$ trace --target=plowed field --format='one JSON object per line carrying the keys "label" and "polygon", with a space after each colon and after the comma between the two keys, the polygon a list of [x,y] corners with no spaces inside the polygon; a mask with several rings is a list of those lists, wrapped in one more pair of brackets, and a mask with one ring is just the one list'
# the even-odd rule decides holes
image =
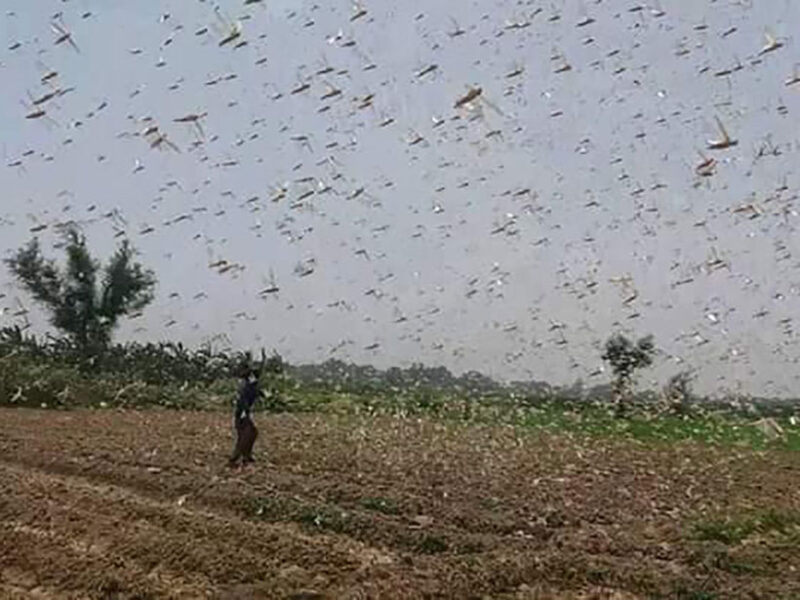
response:
{"label": "plowed field", "polygon": [[423,420],[324,416],[261,416],[256,465],[239,472],[224,467],[232,436],[228,414],[157,411],[44,411],[0,409],[0,596],[11,598],[510,598],[675,598],[679,599],[800,598],[800,460],[795,453],[685,444],[654,447],[624,440],[597,440],[496,427],[454,426]]}

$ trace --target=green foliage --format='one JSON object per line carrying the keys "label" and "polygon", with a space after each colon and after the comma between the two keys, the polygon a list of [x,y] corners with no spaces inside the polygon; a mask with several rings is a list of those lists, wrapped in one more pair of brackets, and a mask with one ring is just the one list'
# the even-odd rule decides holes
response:
{"label": "green foliage", "polygon": [[[100,356],[93,358],[94,369],[83,369],[83,353],[71,340],[52,338],[41,340],[26,334],[18,327],[0,328],[0,404],[55,407],[92,406],[119,406],[132,407],[155,406],[179,408],[226,408],[235,395],[242,354],[214,351],[208,345],[192,351],[179,343],[141,344],[137,343],[109,345]],[[267,388],[268,402],[262,408],[269,410],[296,410],[290,398],[295,385],[287,373],[281,373],[278,383]]]}
{"label": "green foliage", "polygon": [[118,407],[139,408],[147,406],[158,406],[168,408],[199,409],[218,407],[222,402],[229,401],[234,384],[221,382],[211,385],[152,384],[128,379],[117,374],[105,373],[88,376],[86,372],[73,366],[48,364],[22,356],[5,356],[0,359],[0,404],[48,408],[63,408],[88,407],[95,408]]}
{"label": "green foliage", "polygon": [[617,334],[607,340],[604,353],[601,358],[609,362],[615,375],[619,378],[630,378],[636,370],[651,365],[655,348],[653,336],[647,336],[640,339],[635,344],[622,334]]}
{"label": "green foliage", "polygon": [[[163,385],[193,383],[209,383],[234,376],[235,367],[239,359],[226,353],[213,351],[210,346],[203,346],[195,350],[190,350],[180,343],[134,343],[109,345],[101,355],[94,357],[95,374],[111,375],[124,381]],[[69,339],[49,337],[43,340],[27,335],[18,327],[0,328],[0,356],[23,356],[45,365],[80,367],[84,356],[81,349]]]}
{"label": "green foliage", "polygon": [[133,261],[134,251],[127,241],[121,244],[104,268],[90,256],[85,237],[73,226],[65,231],[66,266],[61,270],[52,259],[44,259],[38,240],[34,239],[4,262],[24,289],[50,313],[50,323],[60,331],[87,357],[95,356],[110,343],[113,332],[121,317],[142,309],[152,301],[155,282],[154,274]]}
{"label": "green foliage", "polygon": [[[628,403],[628,418],[619,420],[603,394],[596,398],[594,388],[575,394],[574,390],[551,388],[545,396],[520,393],[522,386],[482,386],[483,392],[459,391],[446,376],[443,390],[430,383],[416,386],[413,377],[399,369],[380,372],[373,368],[346,365],[349,377],[334,377],[332,383],[319,375],[320,371],[288,365],[279,354],[261,351],[260,360],[254,361],[252,353],[216,351],[207,345],[193,350],[178,343],[110,345],[95,361],[95,369],[82,369],[82,352],[70,339],[38,339],[16,327],[0,328],[0,404],[68,408],[78,406],[162,407],[196,409],[227,409],[234,399],[243,363],[261,370],[261,385],[267,399],[256,404],[256,410],[272,412],[323,412],[357,416],[426,417],[453,424],[504,424],[528,431],[541,430],[601,438],[616,437],[636,440],[649,444],[669,444],[685,441],[716,445],[737,445],[761,449],[773,446],[800,452],[800,422],[796,418],[798,403],[766,404],[766,410],[785,431],[779,439],[771,439],[753,423],[761,405],[746,414],[734,412],[724,403],[711,404],[695,397],[690,411],[682,415],[661,412],[654,398]],[[386,386],[384,376],[391,371],[397,385]],[[359,373],[369,377],[369,384],[362,388]],[[462,385],[465,377],[476,378],[470,374],[452,379]],[[408,371],[419,373],[419,366]],[[427,377],[438,371],[428,370]]]}

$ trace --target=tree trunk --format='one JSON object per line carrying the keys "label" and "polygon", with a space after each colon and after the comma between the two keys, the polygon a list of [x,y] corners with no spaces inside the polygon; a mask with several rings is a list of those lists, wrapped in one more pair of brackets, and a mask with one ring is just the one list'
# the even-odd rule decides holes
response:
{"label": "tree trunk", "polygon": [[631,394],[631,382],[629,378],[623,377],[619,377],[615,382],[614,386],[613,399],[615,416],[619,418],[624,418],[628,412],[628,404]]}

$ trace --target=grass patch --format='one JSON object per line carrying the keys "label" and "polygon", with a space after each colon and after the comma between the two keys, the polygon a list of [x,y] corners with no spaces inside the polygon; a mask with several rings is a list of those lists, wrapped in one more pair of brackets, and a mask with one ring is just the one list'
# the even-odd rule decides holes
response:
{"label": "grass patch", "polygon": [[693,526],[694,538],[700,541],[719,542],[728,545],[735,545],[754,534],[758,533],[763,535],[774,534],[786,535],[795,533],[800,526],[800,513],[779,511],[774,509],[770,509],[757,514],[740,517],[711,519],[699,522]]}
{"label": "grass patch", "polygon": [[764,570],[749,562],[732,557],[728,552],[724,553],[719,553],[715,558],[715,567],[721,570],[737,576],[748,576],[762,574]]}
{"label": "grass patch", "polygon": [[440,537],[432,534],[427,534],[420,540],[416,547],[417,551],[423,554],[436,554],[446,552],[449,548],[447,542]]}
{"label": "grass patch", "polygon": [[291,502],[278,497],[260,497],[256,498],[251,498],[246,501],[245,512],[249,515],[254,516],[259,519],[268,521],[279,520],[289,513],[296,509],[296,503]]}
{"label": "grass patch", "polygon": [[739,543],[754,532],[752,522],[747,521],[745,522],[733,520],[712,520],[699,523],[694,526],[694,532],[696,540],[705,541],[712,541],[730,545]]}
{"label": "grass patch", "polygon": [[[482,551],[483,547],[479,541],[467,540],[463,546],[454,549],[443,537],[436,534],[410,530],[406,526],[392,527],[378,534],[376,528],[378,524],[374,517],[344,509],[334,504],[309,502],[293,498],[264,496],[244,499],[237,507],[249,518],[274,523],[290,521],[300,525],[309,532],[331,532],[347,535],[356,539],[373,543],[377,535],[381,542],[396,547],[421,554],[433,555],[453,550],[468,554]],[[374,509],[386,514],[387,510],[399,510],[392,501],[378,497],[364,498]]]}
{"label": "grass patch", "polygon": [[800,427],[792,426],[788,419],[776,419],[786,433],[782,439],[771,441],[749,420],[731,415],[711,414],[700,414],[683,417],[664,414],[660,415],[638,414],[624,419],[616,418],[608,407],[593,405],[570,410],[554,403],[548,406],[522,411],[513,420],[517,425],[557,432],[563,431],[600,438],[619,437],[655,444],[673,444],[678,442],[691,441],[723,446],[742,446],[758,449],[773,447],[800,452]]}
{"label": "grass patch", "polygon": [[677,590],[676,589],[675,600],[718,600],[718,596],[711,592],[700,590],[693,590],[682,587]]}
{"label": "grass patch", "polygon": [[394,500],[388,498],[378,497],[366,497],[360,500],[361,505],[366,509],[382,513],[388,515],[395,515],[400,514],[400,508]]}
{"label": "grass patch", "polygon": [[352,529],[348,513],[342,510],[329,505],[309,503],[275,497],[260,497],[246,500],[245,511],[252,517],[271,522],[289,520],[317,530],[322,529],[329,530],[339,533],[345,533]]}
{"label": "grass patch", "polygon": [[332,531],[338,533],[348,533],[351,528],[350,521],[346,512],[324,505],[308,505],[296,515],[295,520],[300,523],[312,528]]}

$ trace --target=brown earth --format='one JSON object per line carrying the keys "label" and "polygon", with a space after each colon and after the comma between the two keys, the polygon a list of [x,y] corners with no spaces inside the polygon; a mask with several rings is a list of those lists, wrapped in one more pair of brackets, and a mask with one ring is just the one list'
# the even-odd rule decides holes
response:
{"label": "brown earth", "polygon": [[238,473],[224,467],[233,429],[226,414],[155,411],[48,411],[0,409],[0,598],[222,598],[440,598],[601,599],[800,598],[800,535],[795,524],[781,531],[757,531],[731,542],[699,540],[693,533],[695,523],[771,510],[780,515],[800,514],[800,459],[793,453],[683,444],[655,448],[623,440],[592,440],[499,427],[455,426],[425,420],[323,416],[273,416],[260,418],[256,465]]}

